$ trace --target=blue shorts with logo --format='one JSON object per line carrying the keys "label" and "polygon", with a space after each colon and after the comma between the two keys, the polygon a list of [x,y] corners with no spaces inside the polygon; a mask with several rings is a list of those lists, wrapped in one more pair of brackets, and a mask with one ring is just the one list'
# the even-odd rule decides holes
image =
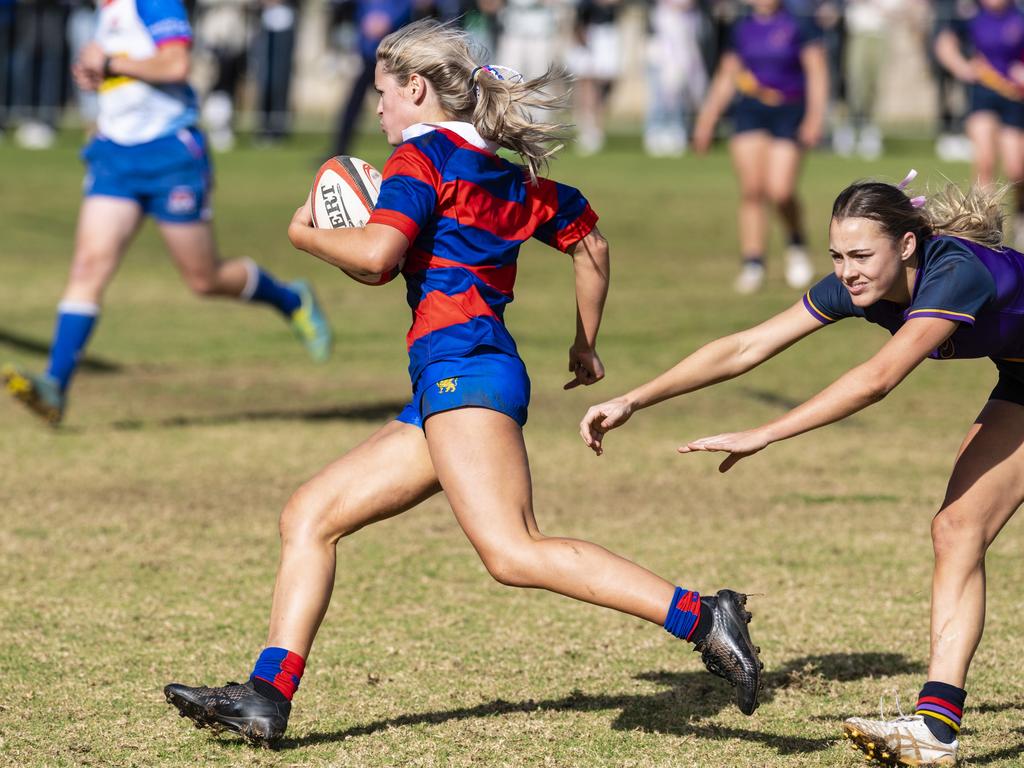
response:
{"label": "blue shorts with logo", "polygon": [[787,103],[776,106],[771,106],[749,96],[741,96],[732,107],[733,135],[750,131],[765,131],[775,138],[796,141],[799,127],[806,111],[804,102]]}
{"label": "blue shorts with logo", "polygon": [[107,196],[135,200],[145,213],[160,221],[170,223],[187,223],[210,220],[210,191],[212,184],[212,172],[204,136],[196,129],[182,129],[175,134],[138,145],[122,145],[101,137],[94,138],[81,153],[87,169],[83,192],[85,196]]}
{"label": "blue shorts with logo", "polygon": [[397,420],[422,428],[425,420],[433,414],[459,408],[472,407],[485,408],[506,414],[521,426],[526,424],[530,395],[530,381],[524,364],[519,357],[487,349],[455,360],[444,360],[431,363],[424,368],[414,386],[413,400],[399,414]]}
{"label": "blue shorts with logo", "polygon": [[970,89],[969,113],[980,112],[994,112],[1005,126],[1024,130],[1024,102],[1007,98],[999,93],[979,84],[973,84]]}

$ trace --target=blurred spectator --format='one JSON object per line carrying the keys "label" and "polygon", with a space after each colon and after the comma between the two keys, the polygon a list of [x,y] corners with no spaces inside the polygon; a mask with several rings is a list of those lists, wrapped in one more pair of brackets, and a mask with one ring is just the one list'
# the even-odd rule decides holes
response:
{"label": "blurred spectator", "polygon": [[553,4],[554,0],[506,0],[505,6],[499,15],[500,30],[495,63],[512,68],[523,74],[524,78],[531,79],[542,75],[552,64],[556,56],[558,21]]}
{"label": "blurred spectator", "polygon": [[362,68],[354,81],[346,103],[340,114],[332,148],[332,155],[348,155],[366,95],[373,83],[377,48],[381,40],[392,31],[408,23],[412,19],[413,3],[409,0],[345,0],[334,3],[336,18],[351,18],[356,23],[357,43]]}
{"label": "blurred spectator", "polygon": [[999,165],[1016,192],[1016,214],[1014,224],[1014,240],[1018,248],[1024,247],[1024,84],[1019,70],[1024,66],[1024,14],[1011,0],[980,0],[975,11],[965,18],[952,20],[939,32],[935,44],[936,57],[952,75],[969,87],[970,100],[965,127],[973,149],[975,174],[980,185],[990,185],[996,180]]}
{"label": "blurred spectator", "polygon": [[12,101],[10,84],[11,74],[12,55],[14,44],[14,34],[15,0],[0,0],[0,135],[6,129]]}
{"label": "blurred spectator", "polygon": [[601,150],[605,140],[605,121],[608,100],[614,83],[621,71],[621,40],[617,23],[621,0],[579,0],[576,9],[573,44],[566,57],[567,68],[577,78],[574,90],[577,131],[577,144],[580,154],[591,155]]}
{"label": "blurred spectator", "polygon": [[929,51],[937,86],[939,126],[939,135],[936,142],[936,154],[944,161],[970,162],[973,155],[970,140],[964,133],[964,111],[962,107],[965,98],[964,87],[940,63],[935,55],[935,42],[940,32],[961,16],[964,4],[961,0],[933,0],[934,20],[933,34]]}
{"label": "blurred spectator", "polygon": [[[70,61],[76,61],[82,49],[95,37],[97,16],[93,0],[72,0],[70,13],[67,22],[66,37]],[[87,128],[93,127],[98,116],[98,100],[95,92],[82,90],[72,80],[71,87],[75,96],[80,117]]]}
{"label": "blurred spectator", "polygon": [[462,18],[463,25],[474,41],[481,48],[480,59],[489,61],[493,59],[497,48],[498,30],[499,26],[498,21],[499,14],[503,5],[503,0],[479,0],[479,2],[470,2]]}
{"label": "blurred spectator", "polygon": [[215,151],[226,151],[231,149],[235,142],[233,122],[236,101],[246,66],[247,48],[250,41],[245,6],[252,4],[247,0],[200,0],[201,13],[198,17],[196,25],[197,42],[213,56],[216,69],[216,78],[203,104],[202,113],[211,146]]}
{"label": "blurred spectator", "polygon": [[680,157],[685,151],[693,117],[699,109],[707,89],[708,77],[700,45],[708,23],[703,14],[698,0],[656,0],[650,10],[650,35],[647,48],[648,93],[649,101],[644,132],[644,146],[647,153],[655,157]]}
{"label": "blurred spectator", "polygon": [[63,102],[67,66],[65,36],[68,6],[59,0],[38,0],[34,3],[18,3],[15,7],[15,36],[11,69],[11,88],[12,116],[19,124],[15,134],[15,141],[24,148],[43,149],[52,146],[55,139],[57,122]]}
{"label": "blurred spectator", "polygon": [[778,214],[788,239],[784,277],[791,288],[805,289],[814,278],[814,268],[807,252],[802,208],[796,191],[804,150],[815,147],[821,138],[828,97],[828,69],[820,31],[808,17],[794,17],[779,0],[752,0],[750,14],[733,24],[730,48],[722,56],[694,128],[693,147],[702,154],[711,146],[717,122],[731,106],[733,133],[729,146],[740,191],[739,224],[741,268],[733,287],[744,295],[760,290],[766,277],[765,258],[768,236],[768,211],[771,206]]}
{"label": "blurred spectator", "polygon": [[892,20],[891,15],[902,0],[847,0],[845,11],[846,33],[845,70],[848,122],[837,127],[833,135],[833,149],[842,156],[850,156],[855,152],[865,159],[877,159],[883,152],[883,139],[875,115],[881,83],[885,69],[888,40],[887,29]]}
{"label": "blurred spectator", "polygon": [[257,132],[264,141],[274,142],[287,136],[290,125],[290,113],[289,98],[292,74],[297,9],[291,0],[263,0],[259,28],[253,48],[257,89],[256,109],[258,120]]}

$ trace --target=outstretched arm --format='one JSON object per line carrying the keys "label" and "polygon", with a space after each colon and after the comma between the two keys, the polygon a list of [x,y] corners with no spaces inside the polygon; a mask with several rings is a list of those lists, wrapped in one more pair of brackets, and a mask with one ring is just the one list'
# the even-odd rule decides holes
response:
{"label": "outstretched arm", "polygon": [[676,396],[741,375],[782,351],[795,342],[822,327],[821,323],[810,315],[799,301],[786,310],[755,327],[710,342],[661,375],[622,396],[590,408],[580,423],[580,433],[585,443],[599,455],[603,452],[603,437],[606,432],[625,423],[635,411]]}
{"label": "outstretched arm", "polygon": [[724,473],[741,459],[762,450],[770,444],[840,420],[882,399],[934,350],[953,334],[958,324],[954,321],[936,318],[918,318],[909,321],[868,361],[849,371],[809,400],[770,423],[744,432],[723,434],[699,439],[679,448],[681,454],[696,451],[724,451],[730,454],[718,468]]}
{"label": "outstretched arm", "polygon": [[569,351],[569,371],[575,376],[563,388],[568,389],[595,383],[604,377],[604,369],[596,351],[596,342],[608,290],[610,275],[610,258],[608,242],[595,226],[592,231],[570,249],[573,262],[577,308],[575,340]]}

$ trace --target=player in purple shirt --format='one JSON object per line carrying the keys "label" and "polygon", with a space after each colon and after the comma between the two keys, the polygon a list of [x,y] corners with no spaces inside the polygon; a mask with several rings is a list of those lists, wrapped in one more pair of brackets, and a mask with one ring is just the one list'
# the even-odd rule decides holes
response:
{"label": "player in purple shirt", "polygon": [[804,148],[816,146],[821,138],[828,91],[828,71],[820,31],[812,23],[799,20],[783,8],[780,0],[753,0],[753,13],[737,22],[732,29],[730,49],[723,55],[694,129],[694,148],[702,154],[711,146],[716,123],[739,92],[732,111],[733,129],[730,150],[740,186],[739,229],[742,266],[734,286],[740,293],[752,293],[762,286],[765,276],[764,256],[766,251],[769,203],[777,209],[788,239],[785,276],[790,287],[803,289],[813,280],[814,270],[806,251],[800,204],[795,192]]}
{"label": "player in purple shirt", "polygon": [[581,437],[596,453],[602,454],[605,433],[624,424],[637,409],[741,375],[808,335],[845,317],[861,317],[887,328],[893,337],[870,359],[847,372],[819,394],[770,423],[746,431],[701,438],[679,447],[679,452],[726,451],[720,472],[776,442],[833,423],[881,400],[925,359],[992,357],[998,372],[998,382],[961,445],[943,502],[931,525],[935,560],[932,588],[930,668],[913,716],[890,721],[853,718],[844,723],[845,734],[869,756],[887,764],[955,764],[968,668],[981,638],[985,611],[985,552],[1024,498],[1024,255],[1002,246],[1002,211],[996,194],[978,186],[964,194],[952,185],[931,200],[907,197],[903,190],[914,174],[898,186],[869,181],[851,185],[834,201],[829,244],[835,272],[813,286],[799,302],[762,324],[707,344],[658,377],[624,395],[590,408],[580,424]]}
{"label": "player in purple shirt", "polygon": [[1024,90],[1020,78],[1021,60],[1024,55],[1024,14],[1009,0],[979,0],[977,11],[971,17],[955,20],[942,29],[936,39],[935,50],[937,58],[952,75],[969,86],[970,102],[965,128],[973,146],[974,170],[979,184],[991,184],[996,176],[997,162],[1001,162],[1004,173],[1017,190],[1014,236],[1016,248],[1024,247],[1024,107]]}

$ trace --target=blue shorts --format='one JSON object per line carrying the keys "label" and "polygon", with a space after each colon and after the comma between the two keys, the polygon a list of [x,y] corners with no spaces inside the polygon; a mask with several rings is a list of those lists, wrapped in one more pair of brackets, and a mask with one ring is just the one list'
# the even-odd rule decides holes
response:
{"label": "blue shorts", "polygon": [[428,364],[420,374],[414,387],[413,399],[396,418],[400,421],[422,428],[425,420],[432,414],[464,407],[486,408],[506,414],[521,426],[526,424],[530,395],[530,381],[524,364],[518,357],[498,352],[478,352],[456,360],[445,360]]}
{"label": "blue shorts", "polygon": [[801,102],[771,106],[749,96],[741,96],[733,107],[732,114],[734,135],[744,132],[755,131],[765,131],[775,138],[797,142],[798,129],[805,115],[805,104]]}
{"label": "blue shorts", "polygon": [[135,200],[145,213],[162,222],[187,223],[210,220],[210,191],[212,183],[212,171],[203,135],[197,130],[183,129],[176,134],[139,145],[121,145],[104,138],[94,138],[81,153],[87,169],[83,192],[85,196],[107,196]]}
{"label": "blue shorts", "polygon": [[970,89],[970,96],[968,113],[981,112],[990,112],[995,113],[1004,126],[1020,129],[1024,129],[1024,102],[1012,100],[984,86],[977,84],[973,84]]}

